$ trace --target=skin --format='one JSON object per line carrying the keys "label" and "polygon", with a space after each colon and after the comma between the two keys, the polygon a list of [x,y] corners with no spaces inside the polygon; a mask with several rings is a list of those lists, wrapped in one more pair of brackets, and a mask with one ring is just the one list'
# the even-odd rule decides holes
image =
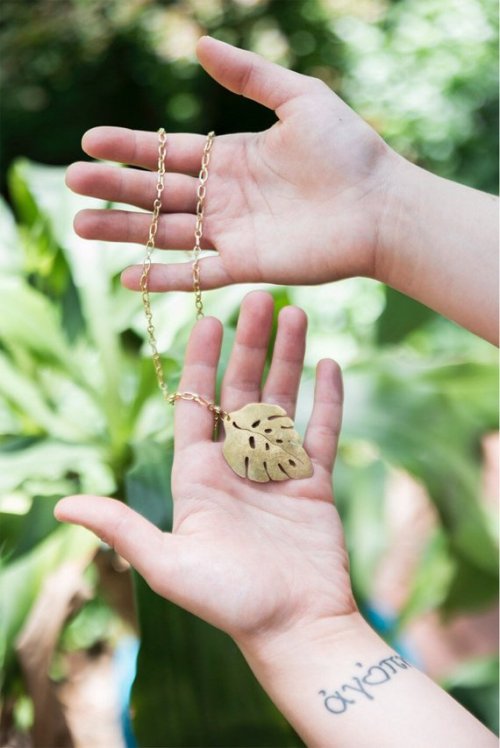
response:
{"label": "skin", "polygon": [[[331,475],[341,418],[342,390],[340,369],[334,362],[326,359],[318,365],[314,406],[304,443],[314,465],[314,475],[308,479],[263,485],[239,478],[224,462],[220,443],[212,441],[213,416],[199,405],[179,400],[175,407],[175,455],[171,485],[175,499],[173,534],[163,534],[120,502],[96,498],[65,499],[57,506],[58,519],[77,520],[95,530],[94,522],[100,524],[98,533],[127,558],[133,545],[134,563],[156,592],[178,603],[238,639],[281,626],[284,621],[297,621],[318,616],[351,614],[355,609],[351,590],[341,524],[333,501]],[[262,376],[272,323],[273,299],[267,292],[252,292],[242,304],[236,339],[222,386],[221,407],[229,411],[260,400]],[[261,392],[265,402],[280,404],[293,417],[305,348],[306,317],[301,310],[290,306],[281,312],[271,368]],[[212,317],[197,322],[189,342],[180,390],[194,391],[214,401],[216,374],[222,336],[221,324]]]}
{"label": "skin", "polygon": [[[240,282],[265,282],[283,284],[316,284],[358,275],[375,278],[418,300],[491,341],[497,341],[497,289],[498,199],[437,177],[413,165],[390,149],[380,136],[321,81],[286,70],[251,53],[204,36],[196,49],[201,64],[211,76],[231,91],[250,98],[276,111],[277,123],[262,133],[239,133],[215,138],[207,187],[203,246],[217,252],[202,261],[202,286],[206,289]],[[168,140],[166,190],[156,246],[167,249],[190,249],[193,245],[197,177],[205,138],[201,135],[171,133]],[[150,210],[155,194],[156,175],[141,170],[80,161],[68,167],[67,184],[74,192]],[[88,156],[153,171],[157,168],[157,134],[112,127],[97,127],[84,134],[82,145]],[[131,210],[84,210],[75,217],[75,231],[84,238],[143,244],[148,234],[149,215]],[[191,290],[192,284],[190,264],[154,265],[150,278],[151,290]],[[122,282],[131,289],[138,290],[141,267],[126,269]]]}
{"label": "skin", "polygon": [[[352,592],[342,526],[333,501],[331,476],[342,415],[342,382],[339,368],[332,360],[322,360],[317,367],[314,404],[303,444],[315,465],[312,478],[261,485],[236,476],[224,462],[220,443],[212,440],[213,418],[203,406],[179,400],[175,407],[175,452],[172,479],[174,517],[172,533],[164,533],[120,501],[94,496],[65,497],[56,507],[56,518],[88,527],[132,564],[156,592],[227,632],[235,640],[260,683],[309,746],[400,746],[403,733],[405,746],[496,746],[496,738],[442,690],[416,669],[405,669],[368,700],[361,693],[348,692],[355,697],[346,714],[334,716],[325,707],[321,690],[331,691],[367,671],[369,666],[394,653],[368,626],[357,611]],[[229,411],[260,399],[283,406],[293,416],[302,369],[307,319],[301,310],[290,306],[281,311],[271,367],[265,383],[261,383],[272,323],[273,297],[263,292],[252,292],[242,304],[234,346],[222,386],[221,405]],[[190,337],[180,390],[191,390],[213,400],[222,333],[220,322],[210,317],[197,322]]]}
{"label": "skin", "polygon": [[[68,497],[57,504],[56,517],[88,527],[111,545],[139,571],[155,591],[227,632],[235,640],[260,683],[309,746],[444,746],[496,746],[496,738],[425,675],[412,668],[400,673],[371,699],[358,695],[345,714],[334,716],[325,707],[323,694],[352,681],[353,675],[392,654],[390,649],[365,623],[354,604],[341,523],[333,501],[331,477],[341,420],[342,392],[340,371],[332,360],[318,364],[314,405],[304,442],[315,468],[312,478],[258,486],[234,475],[223,461],[220,444],[212,441],[212,416],[197,404],[178,401],[175,408],[175,456],[172,477],[174,516],[173,533],[163,533],[119,501],[93,496]],[[266,132],[223,136],[215,140],[207,190],[204,246],[217,254],[202,261],[202,288],[241,282],[315,284],[361,274],[386,282],[490,340],[496,339],[496,201],[492,197],[434,177],[396,155],[365,122],[319,81],[287,71],[243,50],[204,37],[197,46],[201,65],[223,86],[273,109],[279,121]],[[230,411],[260,399],[280,405],[293,416],[303,360],[306,320],[302,311],[289,307],[281,312],[271,370],[262,388],[261,383],[272,318],[272,298],[257,291],[243,301],[236,341],[222,387],[221,406]],[[166,249],[190,249],[194,238],[196,179],[205,137],[171,133],[167,156],[166,195],[156,245]],[[76,192],[149,210],[155,196],[155,174],[99,164],[78,163],[68,168],[67,184]],[[156,170],[158,135],[101,126],[85,134],[82,147],[91,157]],[[213,400],[221,337],[220,323],[204,318],[193,329],[180,388]],[[77,215],[74,228],[84,238],[145,243],[151,217],[132,211],[88,210]],[[152,290],[192,290],[191,264],[153,266],[149,282]],[[126,269],[123,284],[138,290],[141,267]]]}

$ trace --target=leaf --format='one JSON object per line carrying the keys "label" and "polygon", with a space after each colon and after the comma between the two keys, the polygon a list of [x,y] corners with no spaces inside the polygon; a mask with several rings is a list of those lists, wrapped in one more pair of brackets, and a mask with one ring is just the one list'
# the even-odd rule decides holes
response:
{"label": "leaf", "polygon": [[261,403],[253,403],[229,414],[229,418],[223,421],[226,434],[223,450],[224,457],[235,473],[241,477],[257,482],[278,481],[310,477],[313,472],[312,464],[307,454],[301,445],[301,441],[292,420],[280,406]]}
{"label": "leaf", "polygon": [[[211,746],[236,748],[246,746],[288,747],[303,745],[260,687],[233,641],[225,634],[155,594],[139,575],[134,574],[134,579],[141,636],[141,643],[132,698],[135,735],[140,746]],[[166,446],[150,440],[135,447],[135,462],[126,477],[127,504],[164,530],[170,530],[172,522],[172,498],[170,488],[170,476],[173,456],[172,443]]]}
{"label": "leaf", "polygon": [[499,698],[498,685],[499,659],[497,655],[485,656],[459,663],[450,675],[449,674],[441,684],[447,691],[495,733],[498,734],[499,721],[498,714],[498,702]]}
{"label": "leaf", "polygon": [[21,269],[21,257],[19,251],[19,240],[17,227],[13,216],[7,204],[4,199],[0,197],[0,228],[2,239],[0,243],[0,268],[1,276],[4,277],[17,275]]}
{"label": "leaf", "polygon": [[[12,360],[6,356],[0,351],[0,394],[10,405],[15,407],[23,416],[25,420],[25,430],[32,434],[42,430],[62,440],[77,441],[82,439],[85,435],[77,424],[59,416],[41,394],[39,385],[34,377],[26,375],[14,366]],[[0,474],[0,483],[5,476]]]}
{"label": "leaf", "polygon": [[21,248],[24,252],[24,269],[30,277],[37,276],[37,286],[42,279],[43,287],[47,292],[59,294],[64,288],[69,274],[61,249],[54,238],[48,218],[43,213],[35,201],[31,192],[31,186],[27,181],[24,175],[26,159],[18,159],[11,167],[8,174],[9,190],[15,210],[20,220],[20,225],[18,230]]}
{"label": "leaf", "polygon": [[373,570],[377,568],[383,553],[389,542],[389,536],[383,501],[386,483],[387,467],[382,460],[375,458],[366,465],[353,463],[361,458],[353,454],[354,444],[349,448],[343,447],[335,466],[335,491],[336,501],[344,526],[350,561],[350,574],[355,593],[360,599],[369,599],[373,597],[374,577]]}
{"label": "leaf", "polygon": [[380,344],[394,344],[398,343],[415,330],[432,319],[436,317],[436,312],[391,288],[386,287],[386,305],[377,322],[377,339]]}
{"label": "leaf", "polygon": [[78,479],[78,485],[73,487],[84,493],[111,494],[116,490],[115,478],[107,462],[107,450],[98,443],[91,445],[81,444],[69,444],[53,439],[36,440],[32,445],[13,450],[0,448],[0,493],[7,493],[36,484],[39,494],[41,486],[45,487],[44,494],[58,493],[56,484],[62,481],[70,481],[69,489],[74,481]]}
{"label": "leaf", "polygon": [[[343,439],[363,439],[375,444],[385,460],[406,470],[425,486],[436,508],[454,551],[489,574],[497,570],[497,551],[492,531],[478,497],[481,490],[479,453],[481,435],[491,428],[496,419],[496,393],[492,386],[491,365],[459,365],[448,367],[449,380],[441,380],[438,373],[434,381],[433,375],[440,367],[418,364],[395,353],[352,367],[345,376],[346,401],[343,432]],[[477,376],[476,407],[469,412],[460,395],[460,381],[471,382],[473,369]],[[447,383],[453,376],[453,387],[448,391]],[[489,408],[491,414],[487,422],[484,415]]]}
{"label": "leaf", "polygon": [[2,554],[8,555],[9,562],[29,552],[54,530],[58,527],[58,523],[53,514],[54,508],[61,495],[55,496],[35,496],[29,510],[24,515],[12,514],[5,512],[0,513],[0,541]]}
{"label": "leaf", "polygon": [[71,350],[62,332],[60,317],[56,307],[42,294],[29,287],[27,283],[18,279],[0,280],[0,338],[10,345],[17,345],[55,362],[66,368],[71,368],[70,364],[72,359]]}
{"label": "leaf", "polygon": [[449,619],[458,613],[468,611],[473,612],[477,610],[482,610],[488,606],[493,605],[498,596],[498,574],[496,570],[489,572],[473,563],[467,558],[457,554],[456,566],[447,593],[442,605],[443,614]]}
{"label": "leaf", "polygon": [[443,684],[447,689],[458,687],[479,687],[493,685],[497,684],[498,679],[499,663],[498,655],[484,657],[480,657],[462,662],[456,665],[452,673],[447,676]]}
{"label": "leaf", "polygon": [[403,630],[412,620],[425,613],[441,606],[446,596],[455,572],[455,565],[450,550],[447,535],[441,528],[437,528],[430,536],[424,549],[418,566],[412,579],[409,595],[398,617],[398,629]]}

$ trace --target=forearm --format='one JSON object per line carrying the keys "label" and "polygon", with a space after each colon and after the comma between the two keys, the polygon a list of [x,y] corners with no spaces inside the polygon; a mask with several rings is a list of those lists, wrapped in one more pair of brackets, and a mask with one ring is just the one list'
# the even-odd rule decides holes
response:
{"label": "forearm", "polygon": [[385,283],[432,308],[452,320],[492,342],[498,342],[498,198],[436,176],[400,158],[395,171],[394,188],[387,200],[383,212],[380,248],[377,258],[376,277]]}
{"label": "forearm", "polygon": [[421,746],[440,748],[444,745],[483,748],[497,746],[496,737],[491,733],[438,686],[399,656],[373,632],[357,613],[338,622],[325,620],[271,639],[240,644],[242,651],[260,683],[309,748],[345,748]]}

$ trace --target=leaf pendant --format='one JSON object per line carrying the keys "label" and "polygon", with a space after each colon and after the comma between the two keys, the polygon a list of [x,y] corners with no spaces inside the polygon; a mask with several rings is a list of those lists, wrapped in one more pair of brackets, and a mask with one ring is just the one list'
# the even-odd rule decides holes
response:
{"label": "leaf pendant", "polygon": [[234,472],[241,477],[257,482],[280,481],[290,479],[308,478],[314,473],[311,460],[302,446],[300,436],[295,430],[293,421],[280,406],[263,403],[251,403],[236,411],[229,413],[227,418],[223,420],[226,436],[223,448],[223,454],[227,462]]}

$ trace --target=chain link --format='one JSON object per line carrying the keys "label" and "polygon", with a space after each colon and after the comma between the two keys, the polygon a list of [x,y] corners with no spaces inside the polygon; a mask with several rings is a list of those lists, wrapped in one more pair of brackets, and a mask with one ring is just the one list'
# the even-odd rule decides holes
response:
{"label": "chain link", "polygon": [[[159,388],[165,400],[173,406],[178,399],[195,402],[207,408],[215,416],[214,430],[219,420],[229,418],[228,414],[219,406],[200,395],[192,392],[179,392],[169,393],[157,345],[149,289],[149,277],[162,203],[162,195],[165,185],[165,161],[167,150],[167,134],[161,127],[158,131],[158,155],[156,195],[153,205],[153,209],[140,282],[140,287],[147,324],[146,330],[154,367]],[[203,231],[204,206],[211,149],[215,136],[215,132],[209,132],[204,148],[197,192],[195,243],[193,250],[193,286],[195,294],[196,318],[200,319],[204,316],[200,282],[199,257],[201,250],[201,242]]]}
{"label": "chain link", "polygon": [[155,242],[162,203],[162,194],[164,189],[165,173],[165,160],[167,148],[167,135],[164,129],[160,128],[158,133],[159,138],[156,195],[153,205],[153,209],[143,266],[140,282],[140,287],[147,324],[146,330],[151,351],[153,363],[159,387],[164,398],[168,400],[169,394],[159,353],[157,347],[149,289],[149,276],[152,263],[152,255],[155,248]]}
{"label": "chain link", "polygon": [[168,402],[174,405],[177,400],[193,401],[207,408],[210,412],[214,414],[215,422],[219,420],[229,420],[229,414],[222,409],[222,408],[206,398],[196,393],[186,391],[182,392],[176,392],[168,396]]}
{"label": "chain link", "polygon": [[197,192],[196,217],[195,231],[194,233],[195,241],[192,253],[193,262],[192,266],[193,288],[195,296],[196,319],[201,319],[204,315],[200,277],[200,269],[199,262],[201,251],[201,243],[203,232],[204,207],[206,195],[206,183],[208,179],[208,170],[213,142],[216,134],[212,131],[208,133],[203,152]]}

